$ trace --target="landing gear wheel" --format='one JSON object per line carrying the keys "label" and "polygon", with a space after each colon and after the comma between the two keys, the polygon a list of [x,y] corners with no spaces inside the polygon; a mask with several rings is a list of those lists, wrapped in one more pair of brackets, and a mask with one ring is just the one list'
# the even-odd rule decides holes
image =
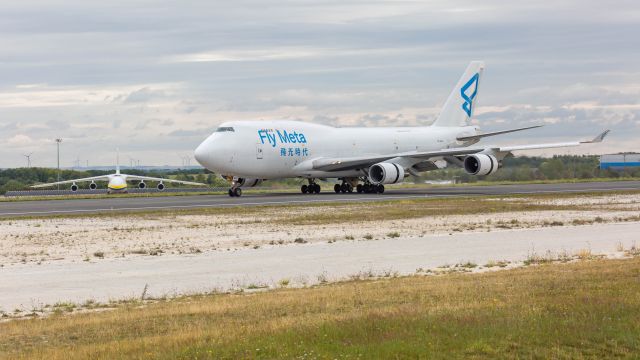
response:
{"label": "landing gear wheel", "polygon": [[335,183],[334,188],[335,193],[340,193],[341,191],[341,186],[340,184],[336,184]]}
{"label": "landing gear wheel", "polygon": [[320,194],[321,190],[321,189],[320,185],[316,184],[314,184],[313,187],[313,192],[316,194]]}
{"label": "landing gear wheel", "polygon": [[229,189],[228,193],[230,197],[239,197],[242,195],[242,191],[241,188],[234,188],[236,189],[230,188],[232,189]]}
{"label": "landing gear wheel", "polygon": [[357,194],[358,193],[362,193],[363,191],[363,186],[362,184],[358,184],[356,187]]}
{"label": "landing gear wheel", "polygon": [[234,197],[235,196],[234,193],[233,189],[229,189],[228,191],[228,195],[231,197]]}
{"label": "landing gear wheel", "polygon": [[380,184],[378,186],[377,184],[377,189],[376,189],[378,194],[383,194],[385,190],[385,189],[384,185]]}
{"label": "landing gear wheel", "polygon": [[348,191],[348,184],[344,183],[341,185],[341,189],[340,189],[342,193],[347,193]]}
{"label": "landing gear wheel", "polygon": [[305,194],[312,192],[310,191],[310,187],[306,185],[302,185],[301,187],[301,191],[304,195]]}

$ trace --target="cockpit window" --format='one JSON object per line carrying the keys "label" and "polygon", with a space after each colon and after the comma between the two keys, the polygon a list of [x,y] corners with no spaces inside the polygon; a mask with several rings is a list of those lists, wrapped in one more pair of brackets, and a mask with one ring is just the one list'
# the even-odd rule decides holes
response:
{"label": "cockpit window", "polygon": [[235,131],[233,127],[220,127],[216,129],[216,132],[235,132]]}

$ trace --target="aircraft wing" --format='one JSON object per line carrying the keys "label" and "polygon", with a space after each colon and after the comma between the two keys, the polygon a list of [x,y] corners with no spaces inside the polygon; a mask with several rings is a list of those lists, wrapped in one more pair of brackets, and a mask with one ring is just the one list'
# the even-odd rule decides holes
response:
{"label": "aircraft wing", "polygon": [[459,149],[450,149],[428,152],[409,152],[384,155],[368,156],[341,158],[322,158],[314,160],[312,164],[314,170],[329,171],[340,171],[367,168],[372,165],[381,162],[395,158],[401,157],[420,158],[428,159],[434,157],[443,156],[464,155],[482,152],[485,148],[461,148]]}
{"label": "aircraft wing", "polygon": [[109,181],[109,176],[107,175],[101,175],[103,176],[99,176],[86,178],[75,179],[57,182],[42,184],[31,186],[31,188],[42,188],[54,186],[58,185],[69,184],[84,182],[103,181]]}
{"label": "aircraft wing", "polygon": [[525,127],[519,128],[492,132],[477,134],[476,135],[462,136],[457,138],[458,141],[476,141],[486,137],[488,137],[505,134],[522,131],[538,128],[542,127],[544,125],[536,125],[534,126]]}
{"label": "aircraft wing", "polygon": [[502,158],[509,153],[513,151],[552,148],[569,147],[580,146],[581,144],[596,143],[602,142],[610,130],[607,130],[597,136],[593,140],[585,141],[579,141],[560,143],[552,143],[514,146],[498,146],[476,147],[446,149],[427,152],[409,152],[384,155],[377,155],[357,157],[339,158],[320,158],[313,161],[312,164],[314,170],[327,171],[341,171],[366,168],[377,163],[396,158],[408,158],[426,160],[437,157],[454,156],[462,156],[480,153],[491,153],[499,155]]}
{"label": "aircraft wing", "polygon": [[171,179],[151,177],[142,176],[134,175],[129,175],[123,174],[121,175],[125,176],[127,180],[142,181],[153,181],[167,183],[171,183],[187,185],[198,186],[207,186],[206,184],[194,182],[184,181]]}

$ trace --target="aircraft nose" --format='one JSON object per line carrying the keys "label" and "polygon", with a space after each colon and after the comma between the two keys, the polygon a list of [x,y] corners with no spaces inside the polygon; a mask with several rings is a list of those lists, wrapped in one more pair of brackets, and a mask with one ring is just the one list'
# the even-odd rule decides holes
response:
{"label": "aircraft nose", "polygon": [[205,163],[206,157],[206,147],[207,141],[205,141],[202,143],[195,149],[194,156],[197,162],[201,165],[206,168],[207,167]]}

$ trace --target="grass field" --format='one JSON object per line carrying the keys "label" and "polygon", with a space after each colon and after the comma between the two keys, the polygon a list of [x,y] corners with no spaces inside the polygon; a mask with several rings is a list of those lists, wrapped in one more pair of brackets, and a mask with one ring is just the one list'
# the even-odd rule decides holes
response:
{"label": "grass field", "polygon": [[368,281],[356,281],[303,289],[282,289],[263,293],[207,295],[146,304],[133,302],[112,311],[73,315],[55,315],[49,318],[0,323],[0,357],[61,359],[78,358],[199,358],[550,358],[636,358],[640,356],[640,258],[621,260],[595,260],[566,264],[553,264],[480,274],[452,274],[440,276],[420,276]]}

